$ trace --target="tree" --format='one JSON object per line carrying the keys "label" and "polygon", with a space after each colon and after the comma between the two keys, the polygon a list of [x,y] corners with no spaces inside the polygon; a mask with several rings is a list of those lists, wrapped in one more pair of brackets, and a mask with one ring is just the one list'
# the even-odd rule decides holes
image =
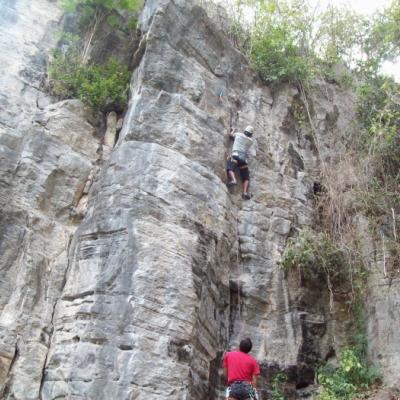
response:
{"label": "tree", "polygon": [[253,65],[266,81],[287,80],[292,81],[309,79],[317,74],[323,77],[331,77],[332,68],[339,64],[343,64],[359,73],[360,78],[378,73],[384,60],[392,60],[400,54],[400,0],[395,0],[391,7],[378,12],[371,16],[359,14],[344,4],[339,7],[329,4],[324,9],[319,5],[313,8],[304,0],[236,0],[237,7],[243,20],[238,22],[237,15],[232,19],[236,25],[249,27],[250,42],[248,55]]}
{"label": "tree", "polygon": [[106,18],[108,23],[112,26],[116,25],[118,23],[118,19],[112,15],[112,11],[119,10],[127,10],[135,13],[141,5],[141,0],[61,0],[63,6],[66,11],[73,12],[78,11],[80,14],[80,22],[85,28],[86,33],[83,42],[83,48],[81,58],[81,64],[85,63],[89,54],[91,43],[100,23]]}
{"label": "tree", "polygon": [[254,28],[251,37],[251,44],[249,55],[254,67],[259,70],[262,76],[266,81],[287,80],[303,79],[312,74],[309,49],[308,43],[309,31],[310,26],[307,22],[306,16],[308,9],[302,0],[268,0],[264,1],[250,2],[254,10],[253,16],[254,18]]}

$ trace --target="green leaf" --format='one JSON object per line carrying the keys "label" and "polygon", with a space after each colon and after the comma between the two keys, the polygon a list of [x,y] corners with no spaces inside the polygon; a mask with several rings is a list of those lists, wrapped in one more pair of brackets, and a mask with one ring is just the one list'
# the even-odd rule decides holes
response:
{"label": "green leaf", "polygon": [[114,15],[109,15],[107,19],[107,23],[111,26],[115,26],[117,25],[119,21],[117,17]]}

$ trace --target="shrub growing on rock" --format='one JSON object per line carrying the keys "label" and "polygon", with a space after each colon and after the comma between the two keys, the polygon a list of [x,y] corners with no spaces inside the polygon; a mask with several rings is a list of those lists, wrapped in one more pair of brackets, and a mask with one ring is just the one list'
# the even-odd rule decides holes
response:
{"label": "shrub growing on rock", "polygon": [[70,45],[64,53],[58,48],[54,50],[54,57],[49,69],[50,74],[52,91],[61,98],[65,99],[70,98],[78,98],[95,110],[106,112],[113,110],[120,113],[126,107],[127,101],[127,94],[129,87],[130,72],[127,67],[119,64],[117,60],[113,57],[109,59],[106,65],[82,64],[79,63],[79,51],[76,38],[69,37],[69,41]]}

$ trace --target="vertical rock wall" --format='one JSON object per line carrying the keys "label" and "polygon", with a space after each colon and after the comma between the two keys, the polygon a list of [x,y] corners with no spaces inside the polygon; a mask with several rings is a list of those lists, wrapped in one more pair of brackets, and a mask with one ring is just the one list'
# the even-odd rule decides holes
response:
{"label": "vertical rock wall", "polygon": [[32,124],[32,115],[36,112],[40,94],[39,87],[45,73],[47,54],[51,46],[55,45],[55,36],[61,13],[56,4],[45,1],[40,7],[32,1],[2,1],[0,3],[0,46],[1,52],[0,142],[1,228],[0,255],[0,383],[2,390],[2,398],[7,398],[7,392],[20,399],[37,399],[48,349],[54,303],[60,294],[64,277],[64,266],[67,261],[66,249],[72,232],[63,225],[62,218],[55,218],[71,200],[84,178],[83,173],[88,164],[81,156],[71,154],[70,162],[62,158],[71,151],[61,142],[47,135],[44,130]]}
{"label": "vertical rock wall", "polygon": [[59,102],[43,93],[42,87],[47,71],[47,62],[52,48],[56,47],[59,33],[62,29],[62,12],[55,1],[0,0],[0,87],[0,270],[0,397],[26,400],[38,399],[53,330],[52,322],[55,304],[61,295],[67,274],[69,245],[72,237],[81,220],[84,202],[92,179],[100,161],[102,136],[104,132],[103,121],[91,112],[78,100]]}
{"label": "vertical rock wall", "polygon": [[[294,273],[284,275],[278,264],[287,239],[297,228],[314,228],[313,188],[322,164],[334,156],[335,138],[352,120],[352,95],[334,85],[316,81],[312,104],[317,136],[311,137],[299,128],[293,108],[301,103],[299,89],[289,85],[267,88],[204,10],[191,0],[146,0],[140,19],[141,40],[132,61],[134,70],[131,81],[130,103],[119,138],[108,160],[101,158],[103,124],[77,101],[54,102],[40,93],[48,50],[55,45],[55,33],[61,14],[53,1],[38,2],[0,0],[1,46],[6,56],[0,76],[5,85],[1,94],[0,127],[1,192],[0,249],[0,381],[2,397],[12,399],[217,399],[221,392],[220,365],[224,351],[235,347],[244,335],[253,339],[253,353],[261,363],[263,396],[278,372],[285,372],[289,380],[285,398],[295,398],[296,390],[314,384],[313,362],[318,358],[328,359],[340,350],[346,336],[346,314],[339,294],[330,307],[329,294],[318,281],[304,285]],[[244,202],[238,189],[226,189],[225,160],[231,145],[227,137],[231,124],[241,130],[248,124],[255,126],[255,143],[250,159],[252,199]],[[15,51],[14,40],[21,42],[19,53]],[[397,353],[387,365],[396,365]],[[376,354],[383,344],[376,344]]]}
{"label": "vertical rock wall", "polygon": [[[277,263],[292,228],[313,226],[313,180],[309,174],[318,171],[318,157],[310,140],[296,131],[290,106],[299,93],[295,87],[283,86],[272,92],[262,84],[247,63],[194,1],[147,1],[141,19],[142,38],[134,58],[135,68],[131,83],[130,105],[119,140],[90,194],[87,215],[72,241],[68,279],[54,314],[55,332],[45,373],[42,398],[72,397],[101,398],[105,392],[108,397],[192,399],[216,398],[219,388],[219,367],[223,351],[236,345],[241,336],[250,336],[254,343],[254,353],[262,363],[265,386],[281,367],[289,374],[294,389],[287,396],[293,396],[296,384],[305,386],[315,381],[311,366],[317,356],[324,356],[331,342],[329,335],[342,334],[340,326],[329,315],[327,294],[314,291],[296,290],[298,283],[293,277],[291,289]],[[231,148],[227,136],[231,123],[242,129],[248,123],[254,124],[256,142],[251,162],[253,199],[245,203],[232,188],[230,193],[225,186],[225,158]],[[335,88],[320,83],[327,97],[315,106],[321,114],[320,132],[325,132],[324,120],[335,109],[328,96],[340,95]],[[240,248],[239,297],[236,249]]]}

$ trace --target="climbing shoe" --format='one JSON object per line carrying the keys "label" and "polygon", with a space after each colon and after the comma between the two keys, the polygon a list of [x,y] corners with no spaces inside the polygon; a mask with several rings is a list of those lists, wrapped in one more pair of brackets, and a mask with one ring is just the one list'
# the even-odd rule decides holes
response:
{"label": "climbing shoe", "polygon": [[250,199],[250,195],[248,193],[244,192],[242,195],[243,199],[247,199],[246,200]]}
{"label": "climbing shoe", "polygon": [[229,182],[226,184],[228,188],[229,187],[236,186],[237,185],[237,181],[233,181]]}

